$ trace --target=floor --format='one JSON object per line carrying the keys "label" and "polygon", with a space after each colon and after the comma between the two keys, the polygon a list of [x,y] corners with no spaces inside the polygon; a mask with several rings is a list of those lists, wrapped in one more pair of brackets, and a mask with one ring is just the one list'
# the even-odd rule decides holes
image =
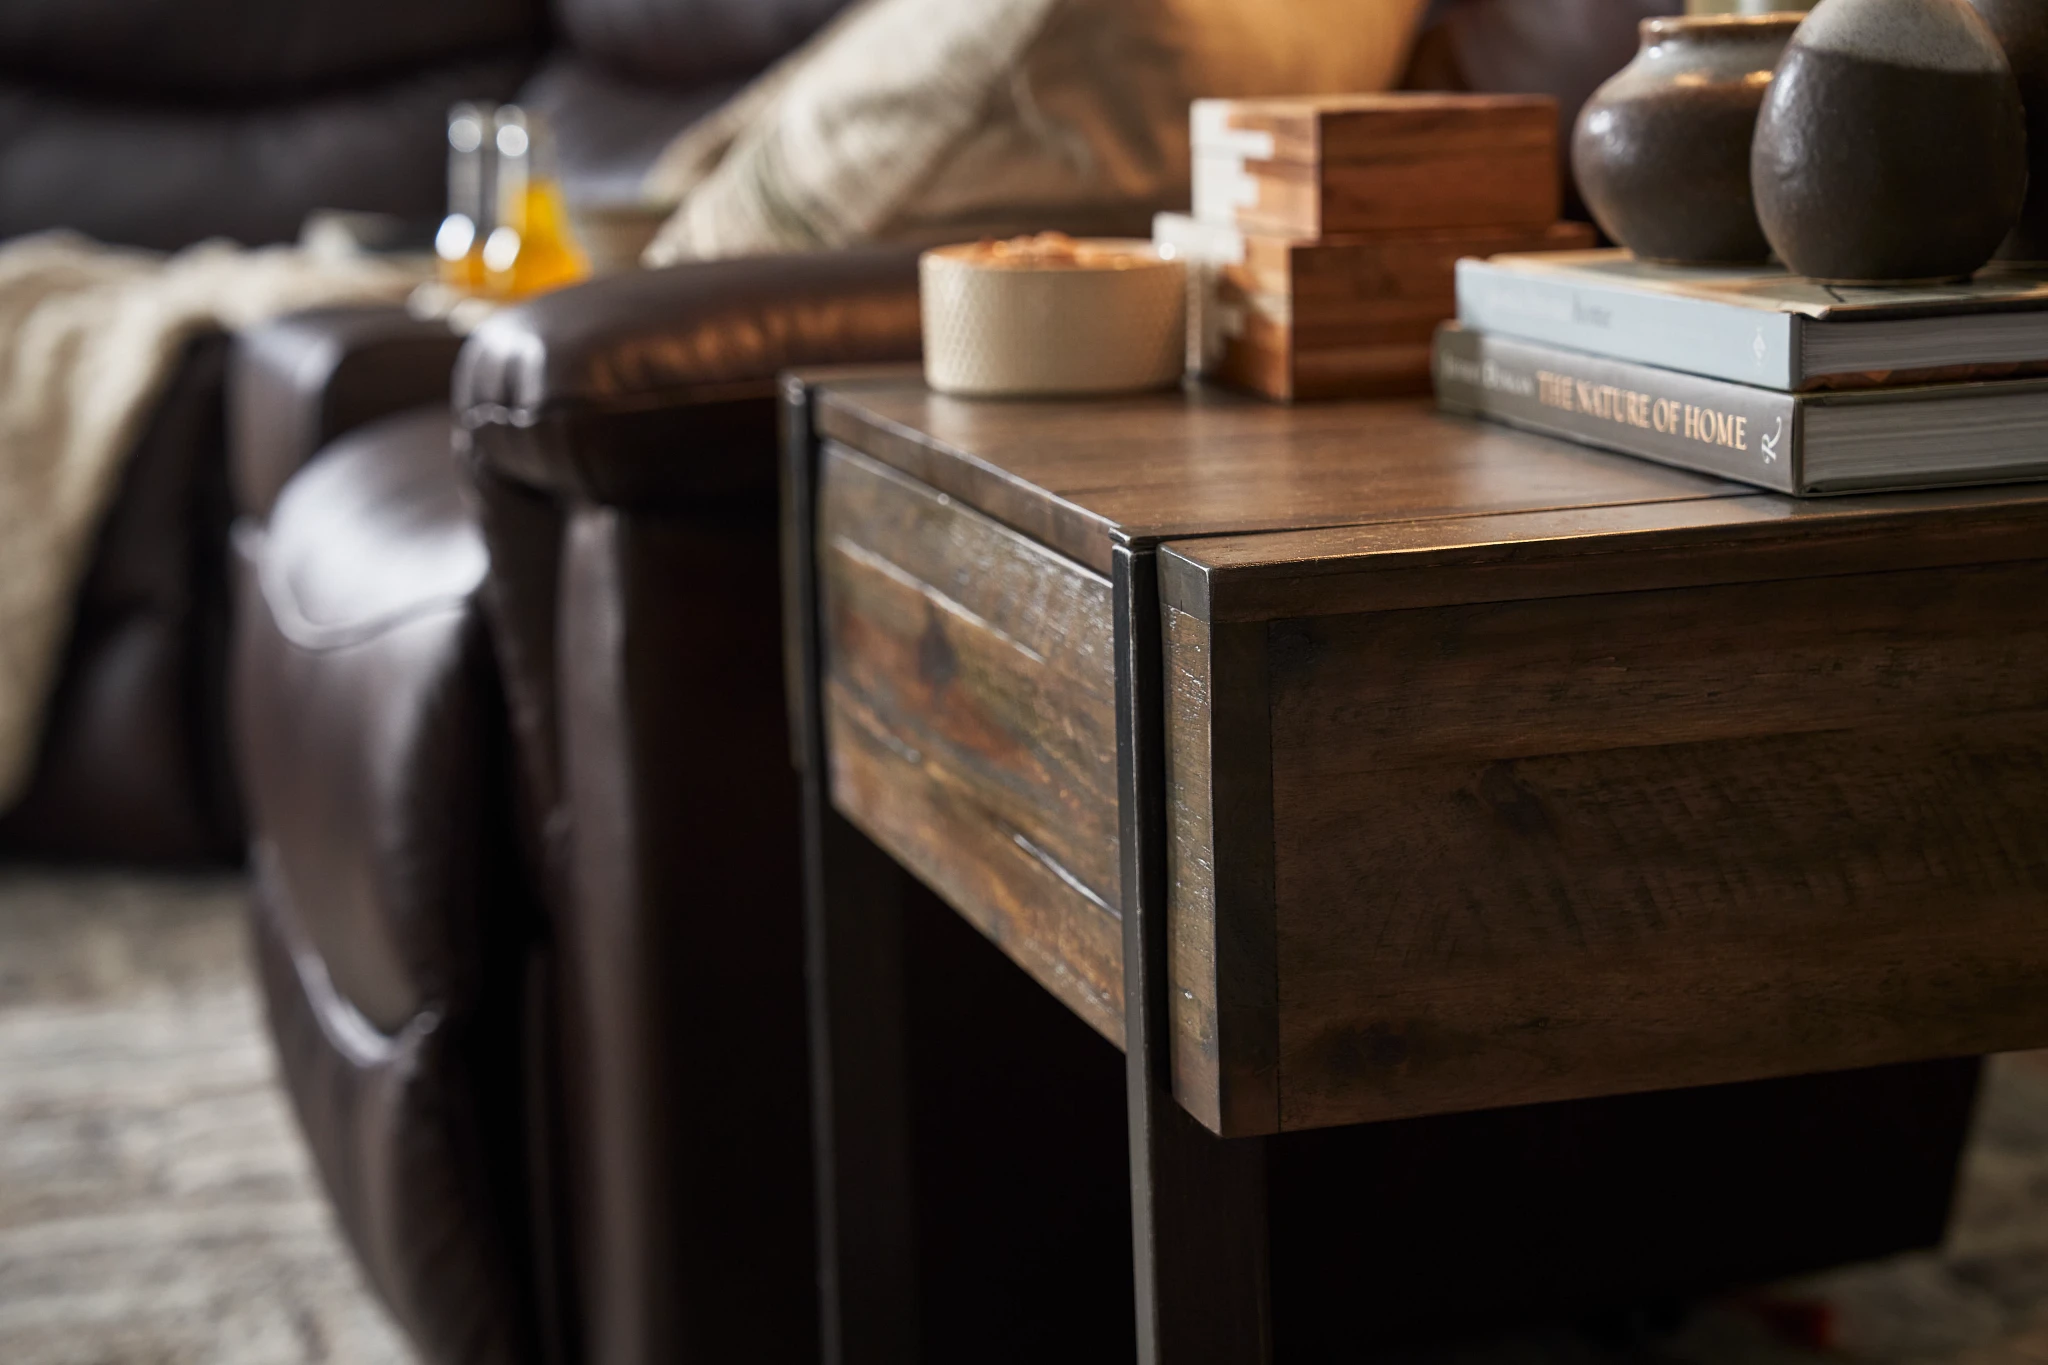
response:
{"label": "floor", "polygon": [[228,879],[152,879],[0,871],[0,1361],[8,1365],[411,1365],[412,1357],[365,1289],[328,1213],[274,1073],[248,964],[239,885]]}
{"label": "floor", "polygon": [[[240,893],[233,881],[0,870],[0,1365],[416,1365],[360,1281],[331,1221],[273,1075],[243,940]],[[1548,1330],[1416,1351],[1414,1365],[1803,1365],[1822,1360],[1990,1365],[2048,1365],[2048,1055],[2030,1054],[1995,1061],[1963,1179],[1956,1223],[1947,1247],[1695,1309],[1682,1324],[1622,1331]]]}

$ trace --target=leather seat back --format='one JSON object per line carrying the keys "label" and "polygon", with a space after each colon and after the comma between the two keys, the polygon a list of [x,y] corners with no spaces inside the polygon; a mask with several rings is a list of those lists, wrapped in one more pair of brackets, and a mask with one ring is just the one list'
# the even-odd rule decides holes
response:
{"label": "leather seat back", "polygon": [[508,98],[529,67],[524,55],[489,55],[438,65],[368,88],[343,87],[303,101],[242,105],[146,104],[88,99],[68,91],[0,83],[0,238],[57,227],[71,228],[99,240],[169,250],[219,235],[250,245],[291,240],[313,208],[335,208],[384,212],[419,221],[437,217],[445,204],[442,128],[449,103],[462,98]]}
{"label": "leather seat back", "polygon": [[548,34],[545,0],[5,0],[0,3],[0,238],[61,226],[107,241],[172,250],[215,235],[254,244],[291,239],[310,210],[325,208],[377,211],[419,221],[439,216],[445,202],[443,120],[453,100],[510,98],[530,69]]}
{"label": "leather seat back", "polygon": [[339,85],[385,81],[455,57],[489,51],[538,48],[546,22],[542,0],[136,0],[9,0],[0,6],[0,77],[36,87],[68,89],[81,96],[136,102],[201,100],[211,103],[308,96]]}
{"label": "leather seat back", "polygon": [[657,85],[686,88],[717,80],[744,77],[760,71],[799,45],[847,4],[847,0],[555,0],[557,26],[579,53],[623,75]]}

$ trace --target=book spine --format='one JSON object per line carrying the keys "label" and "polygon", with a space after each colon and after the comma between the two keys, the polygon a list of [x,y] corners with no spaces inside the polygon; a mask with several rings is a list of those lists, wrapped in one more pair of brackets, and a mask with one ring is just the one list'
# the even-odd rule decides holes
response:
{"label": "book spine", "polygon": [[1794,391],[1805,384],[1793,315],[1623,287],[1602,287],[1476,260],[1459,261],[1457,268],[1458,322],[1470,328],[1493,335],[1517,337],[1601,356],[1784,391]]}
{"label": "book spine", "polygon": [[1475,416],[1781,492],[1800,493],[1798,401],[1792,395],[1483,334],[1450,324],[1438,331],[1433,366],[1439,406],[1446,411]]}

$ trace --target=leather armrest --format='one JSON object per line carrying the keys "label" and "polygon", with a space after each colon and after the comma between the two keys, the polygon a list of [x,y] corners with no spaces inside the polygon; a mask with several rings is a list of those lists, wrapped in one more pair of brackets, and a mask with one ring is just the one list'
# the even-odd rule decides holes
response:
{"label": "leather armrest", "polygon": [[477,329],[462,351],[455,383],[456,411],[478,457],[502,475],[530,486],[613,505],[672,503],[774,486],[773,458],[737,460],[732,453],[765,430],[771,458],[775,376],[786,367],[916,360],[921,352],[915,251],[884,248],[688,264],[615,276],[541,297],[494,316]]}
{"label": "leather armrest", "polygon": [[425,404],[445,404],[461,340],[442,322],[417,320],[399,308],[379,306],[312,310],[250,329],[238,336],[228,378],[230,469],[236,508],[241,515],[266,518],[284,484],[319,451],[338,436],[374,420]]}

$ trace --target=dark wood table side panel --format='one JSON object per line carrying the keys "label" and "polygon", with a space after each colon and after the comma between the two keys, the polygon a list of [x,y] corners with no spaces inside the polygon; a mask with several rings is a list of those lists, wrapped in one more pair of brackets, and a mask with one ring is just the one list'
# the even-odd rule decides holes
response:
{"label": "dark wood table side panel", "polygon": [[2048,707],[2048,560],[2004,564],[1311,618],[1272,626],[1275,759],[1289,781],[1343,783],[1372,772],[1440,761],[1476,761],[1841,729],[1936,717]]}
{"label": "dark wood table side panel", "polygon": [[908,751],[834,681],[828,684],[826,724],[832,802],[854,825],[919,877],[1041,985],[1113,1044],[1124,1046],[1122,930],[1118,914],[1064,871],[1021,841],[980,805],[972,789],[943,765]]}
{"label": "dark wood table side panel", "polygon": [[885,559],[953,605],[1045,658],[1048,665],[1098,691],[1106,687],[1113,696],[1113,649],[1100,635],[1113,627],[1109,580],[917,480],[848,447],[830,443],[824,453],[821,477],[829,493],[821,509],[821,532],[829,538],[857,545]]}
{"label": "dark wood table side panel", "polygon": [[2048,995],[2038,989],[2048,962],[2048,710],[1941,721],[1904,717],[1895,726],[1497,760],[1469,759],[1330,782],[1276,771],[1282,1123],[1288,1129],[2041,1046],[2048,1041]]}
{"label": "dark wood table side panel", "polygon": [[823,464],[819,548],[829,672],[902,743],[972,788],[979,807],[1113,908],[1119,899],[1113,657],[1107,583],[948,499],[850,452],[828,451]]}
{"label": "dark wood table side panel", "polygon": [[[1278,1054],[1273,918],[1271,765],[1268,741],[1265,628],[1230,624],[1216,630],[1188,613],[1165,609],[1163,616],[1170,1018],[1173,1089],[1179,1103],[1219,1137],[1251,1136],[1279,1131]],[[1218,920],[1218,899],[1232,907],[1231,918]]]}
{"label": "dark wood table side panel", "polygon": [[1221,1090],[1216,1003],[1214,839],[1209,712],[1210,672],[1207,623],[1186,613],[1162,609],[1162,667],[1165,696],[1164,747],[1166,818],[1169,1049],[1173,1094],[1180,1104],[1212,1131],[1221,1131]]}

